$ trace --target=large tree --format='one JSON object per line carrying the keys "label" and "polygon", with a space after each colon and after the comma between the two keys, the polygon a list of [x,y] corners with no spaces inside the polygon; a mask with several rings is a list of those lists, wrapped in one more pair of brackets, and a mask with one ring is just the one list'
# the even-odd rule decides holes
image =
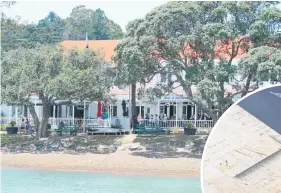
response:
{"label": "large tree", "polygon": [[140,38],[135,33],[135,29],[142,26],[138,26],[144,21],[140,20],[134,20],[128,24],[126,37],[119,43],[115,49],[116,53],[113,59],[116,64],[116,70],[117,74],[115,84],[119,86],[124,86],[131,85],[131,121],[133,129],[135,129],[137,120],[136,105],[137,87],[137,83],[144,84],[150,81],[154,76],[159,68],[159,64],[157,55],[153,54],[154,49],[153,44],[151,37],[144,36]]}
{"label": "large tree", "polygon": [[120,26],[115,23],[106,16],[103,10],[99,9],[94,10],[90,9],[87,9],[85,6],[81,5],[74,8],[73,9],[71,13],[69,18],[66,19],[67,25],[67,27],[65,33],[65,39],[78,40],[84,40],[85,38],[85,34],[88,33],[88,38],[91,39],[104,40],[113,39],[117,39],[122,38],[123,34]]}
{"label": "large tree", "polygon": [[[145,19],[134,28],[134,37],[140,39],[150,37],[149,46],[153,41],[155,49],[153,53],[157,53],[159,57],[166,61],[159,71],[167,71],[173,75],[169,92],[173,92],[173,87],[181,86],[188,98],[192,101],[202,110],[209,115],[216,121],[221,114],[233,103],[233,97],[242,93],[247,93],[257,88],[255,84],[245,84],[248,78],[252,82],[257,80],[244,75],[241,79],[236,80],[238,71],[237,66],[233,61],[240,55],[245,54],[252,48],[262,45],[274,46],[278,46],[281,40],[280,35],[276,34],[275,24],[280,22],[280,9],[274,8],[275,2],[170,2],[155,9],[146,15]],[[230,91],[232,87],[235,88],[235,92]],[[146,46],[144,42],[142,47]]]}
{"label": "large tree", "polygon": [[[279,49],[272,47],[267,46],[263,46],[252,49],[247,56],[240,61],[239,66],[239,73],[242,77],[242,79],[247,78],[247,80],[246,84],[250,84],[246,86],[248,87],[253,86],[255,85],[257,87],[265,81],[270,80],[272,84],[273,83],[281,82],[281,49]],[[247,93],[245,89],[242,95],[246,95]]]}
{"label": "large tree", "polygon": [[41,45],[50,44],[55,44],[62,41],[63,34],[65,27],[64,21],[53,12],[50,12],[46,17],[38,22],[38,25],[32,23],[30,24],[22,21],[20,17],[14,19],[8,17],[3,14],[1,20],[1,35],[2,51],[7,51],[19,48],[19,47],[30,48],[34,48]]}
{"label": "large tree", "polygon": [[[41,45],[51,44],[55,44],[64,40],[85,40],[86,33],[88,33],[88,38],[92,40],[98,40],[119,39],[123,37],[123,33],[120,26],[115,23],[106,16],[103,10],[99,9],[95,10],[88,9],[83,6],[76,6],[72,11],[69,18],[65,19],[60,18],[55,12],[51,11],[49,13],[46,17],[40,20],[37,24],[31,23],[23,22],[20,17],[14,18],[9,18],[2,12],[1,25],[1,41],[2,51],[7,51],[21,47],[28,48],[34,48]],[[11,2],[5,2],[0,5],[3,6],[7,6],[11,4]]]}
{"label": "large tree", "polygon": [[[2,61],[1,78],[2,103],[10,105],[27,105],[34,120],[38,136],[43,137],[47,135],[46,131],[48,120],[51,115],[50,108],[60,100],[66,100],[70,101],[74,100],[83,101],[85,100],[90,101],[96,100],[104,97],[109,90],[110,86],[110,80],[107,76],[107,64],[96,52],[87,49],[83,51],[71,50],[66,53],[58,47],[52,46],[43,46],[33,49],[19,49],[10,51],[4,53]],[[40,121],[35,111],[34,104],[31,100],[31,95],[35,93],[37,94],[42,103],[43,109],[43,116]]]}

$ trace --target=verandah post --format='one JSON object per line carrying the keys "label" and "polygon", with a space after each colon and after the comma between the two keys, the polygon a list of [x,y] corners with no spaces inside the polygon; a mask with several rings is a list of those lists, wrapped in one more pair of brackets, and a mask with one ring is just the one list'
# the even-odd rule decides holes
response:
{"label": "verandah post", "polygon": [[72,107],[73,105],[72,112],[72,117],[73,125],[75,125],[74,119],[75,107],[73,103]]}
{"label": "verandah post", "polygon": [[178,102],[176,100],[176,129],[178,126]]}
{"label": "verandah post", "polygon": [[83,110],[84,108],[83,117],[83,133],[87,132],[86,131],[86,127],[85,129],[86,123],[85,124],[86,118],[85,120],[86,112],[86,103],[84,100],[84,106]]}
{"label": "verandah post", "polygon": [[55,125],[55,119],[56,109],[56,105],[53,105],[53,125]]}
{"label": "verandah post", "polygon": [[197,105],[195,103],[195,112],[194,119],[195,123],[194,124],[195,128],[197,128]]}

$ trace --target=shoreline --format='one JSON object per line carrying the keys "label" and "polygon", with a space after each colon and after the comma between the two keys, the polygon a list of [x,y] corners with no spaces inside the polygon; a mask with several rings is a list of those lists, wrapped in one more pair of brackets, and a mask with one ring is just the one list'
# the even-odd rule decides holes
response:
{"label": "shoreline", "polygon": [[95,173],[128,176],[150,176],[173,177],[177,177],[200,178],[200,159],[194,158],[166,158],[160,159],[148,158],[140,156],[131,155],[131,152],[127,151],[118,152],[109,154],[93,154],[87,153],[82,155],[60,154],[56,153],[40,154],[23,153],[13,154],[5,154],[1,152],[1,167],[5,168],[9,168],[35,170],[55,171],[74,172],[78,172]]}

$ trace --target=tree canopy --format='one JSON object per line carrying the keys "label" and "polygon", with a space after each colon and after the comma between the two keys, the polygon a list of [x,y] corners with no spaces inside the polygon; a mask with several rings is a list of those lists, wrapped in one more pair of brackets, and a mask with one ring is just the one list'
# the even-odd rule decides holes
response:
{"label": "tree canopy", "polygon": [[36,24],[23,22],[20,17],[14,18],[9,18],[2,14],[1,23],[1,35],[2,51],[6,51],[19,48],[19,47],[34,48],[41,45],[50,44],[55,44],[64,40],[85,40],[87,31],[88,39],[93,40],[100,40],[119,39],[123,37],[123,33],[120,26],[115,23],[106,16],[103,10],[99,9],[95,10],[88,9],[84,6],[81,6],[74,7],[69,17],[65,19],[60,18],[55,12],[51,11],[46,17],[42,19]]}
{"label": "tree canopy", "polygon": [[[235,96],[242,93],[246,93],[257,88],[256,83],[257,79],[251,78],[249,74],[239,75],[239,67],[245,67],[245,65],[238,65],[234,61],[237,57],[243,54],[247,54],[251,49],[261,46],[278,47],[281,42],[281,35],[276,32],[276,23],[280,23],[280,16],[281,10],[274,7],[278,2],[249,2],[170,2],[156,8],[145,16],[145,18],[134,23],[132,30],[128,30],[128,35],[132,38],[138,40],[138,47],[132,45],[125,49],[135,49],[133,53],[138,53],[141,47],[151,47],[154,51],[149,54],[155,54],[160,58],[166,61],[158,71],[167,71],[173,75],[169,92],[172,92],[174,87],[181,86],[188,98],[194,102],[199,108],[208,114],[215,120],[231,105]],[[138,62],[132,63],[136,65],[131,67],[133,72],[140,72],[141,66]],[[278,65],[274,59],[270,59],[267,64]],[[255,60],[254,56],[249,56],[247,60]],[[231,88],[235,88],[235,92],[231,92]],[[261,48],[260,52],[267,52]],[[251,81],[247,85],[247,79]],[[134,61],[138,61],[137,59],[133,58]],[[253,49],[253,53],[257,52]]]}
{"label": "tree canopy", "polygon": [[[2,61],[1,76],[1,84],[2,98],[1,102],[5,104],[20,105],[27,105],[33,118],[34,118],[36,127],[39,129],[38,135],[41,137],[46,135],[46,127],[50,113],[50,108],[59,100],[66,100],[70,101],[74,100],[83,101],[85,100],[90,101],[97,100],[106,96],[111,85],[111,79],[107,75],[107,71],[108,65],[95,51],[87,49],[83,51],[71,50],[67,53],[65,53],[57,47],[47,45],[31,49],[26,49],[22,48],[4,53]],[[34,105],[30,96],[36,92],[43,105],[43,118],[41,123],[34,109]]]}

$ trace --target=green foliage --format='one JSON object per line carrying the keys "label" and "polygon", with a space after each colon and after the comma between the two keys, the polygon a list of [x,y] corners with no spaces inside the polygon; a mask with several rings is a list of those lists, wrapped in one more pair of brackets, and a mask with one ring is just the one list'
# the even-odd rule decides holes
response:
{"label": "green foliage", "polygon": [[13,127],[17,124],[16,123],[15,121],[11,121],[9,125],[12,127]]}
{"label": "green foliage", "polygon": [[191,122],[187,122],[186,127],[190,129],[194,129],[195,127]]}
{"label": "green foliage", "polygon": [[58,100],[76,100],[81,101],[86,100],[90,101],[99,99],[105,97],[108,92],[111,85],[111,78],[107,73],[108,66],[104,59],[99,56],[94,50],[86,49],[84,51],[72,50],[65,54],[58,46],[52,46],[48,45],[30,49],[25,49],[21,48],[16,50],[12,50],[4,53],[2,61],[1,76],[1,82],[2,102],[6,104],[11,104],[28,105],[29,108],[34,120],[39,120],[34,109],[34,104],[32,103],[30,98],[32,93],[36,93],[38,94],[43,106],[43,120],[41,124],[42,128],[40,129],[46,129],[43,123],[47,123],[47,121],[50,116],[49,108]]}
{"label": "green foliage", "polygon": [[2,125],[1,123],[1,131],[5,131],[7,126],[6,125]]}
{"label": "green foliage", "polygon": [[271,79],[272,80],[281,81],[281,50],[276,48],[265,46],[260,46],[262,47],[255,48],[250,51],[249,55],[242,60],[239,64],[239,69],[241,73],[244,77],[251,75],[251,80],[256,82],[256,81],[260,82],[262,81]]}
{"label": "green foliage", "polygon": [[94,11],[90,9],[88,9],[84,6],[81,5],[74,8],[73,9],[71,13],[69,18],[66,19],[67,31],[67,35],[66,33],[65,39],[78,40],[84,40],[86,32],[88,32],[88,38],[91,39],[104,40],[113,39],[117,39],[122,38],[123,34],[120,26],[114,23],[112,20],[108,19],[103,10],[99,9],[98,9]]}
{"label": "green foliage", "polygon": [[112,78],[108,72],[109,65],[104,59],[100,57],[100,54],[90,49],[86,49],[82,52],[75,49],[70,49],[62,67],[61,73],[55,78],[51,82],[52,85],[54,85],[55,91],[54,95],[58,97],[63,100],[68,99],[73,99],[81,101],[86,100],[92,101],[97,100],[103,98],[110,97],[106,94],[110,91],[109,90],[112,85]]}
{"label": "green foliage", "polygon": [[[215,120],[218,118],[217,114],[222,114],[232,103],[232,98],[236,93],[228,93],[229,86],[236,88],[237,93],[244,91],[248,92],[250,87],[243,88],[244,83],[248,69],[241,77],[242,66],[237,67],[234,61],[240,52],[248,52],[251,46],[258,47],[262,45],[277,46],[281,40],[273,29],[278,21],[279,22],[280,9],[272,8],[277,2],[229,2],[170,2],[156,8],[146,15],[144,19],[136,20],[128,25],[128,37],[119,45],[119,49],[124,51],[118,53],[121,58],[126,58],[122,63],[130,65],[129,70],[125,77],[132,75],[132,79],[138,80],[138,76],[142,76],[141,72],[151,68],[145,67],[144,56],[139,53],[151,54],[155,57],[161,58],[166,60],[166,64],[162,66],[158,65],[156,69],[159,73],[168,71],[174,76],[173,85],[167,85],[170,87],[169,92],[180,85],[189,99],[196,103],[199,108],[203,110]],[[279,73],[277,65],[280,61],[276,59],[269,59],[267,63],[259,65],[259,68],[255,67],[258,76],[263,77],[270,72],[270,77],[275,76]],[[250,68],[249,65],[256,65],[249,61],[247,65],[242,68]],[[142,52],[143,47],[148,47],[152,49]],[[144,39],[148,39],[148,42],[143,42]],[[274,54],[275,58],[279,58]]]}
{"label": "green foliage", "polygon": [[61,19],[57,14],[52,11],[44,18],[39,21],[38,24],[29,24],[22,22],[20,18],[18,17],[14,19],[8,18],[3,14],[1,20],[1,41],[2,51],[7,51],[20,48],[21,47],[28,48],[28,49],[37,47],[42,45],[49,44],[55,44],[64,40],[85,40],[86,31],[88,34],[88,38],[91,40],[98,40],[119,39],[123,37],[123,33],[120,26],[113,22],[112,20],[108,19],[104,12],[100,8],[94,11],[90,9],[86,9],[85,6],[78,6],[72,9],[70,16],[66,19]]}
{"label": "green foliage", "polygon": [[106,73],[108,64],[94,51],[87,49],[81,52],[77,50],[70,50],[68,54],[63,55],[63,51],[53,46],[45,46],[34,49],[22,49],[10,51],[4,54],[2,62],[2,93],[3,99],[7,104],[28,102],[31,92],[36,92],[41,93],[41,97],[52,97],[53,99],[69,99],[82,100],[86,99],[91,100],[102,98],[104,93],[107,93],[110,86],[110,80]]}
{"label": "green foliage", "polygon": [[159,87],[147,88],[146,90],[146,94],[151,101],[152,101],[156,98],[154,97],[161,98],[164,94],[163,90],[162,88],[158,86]]}

